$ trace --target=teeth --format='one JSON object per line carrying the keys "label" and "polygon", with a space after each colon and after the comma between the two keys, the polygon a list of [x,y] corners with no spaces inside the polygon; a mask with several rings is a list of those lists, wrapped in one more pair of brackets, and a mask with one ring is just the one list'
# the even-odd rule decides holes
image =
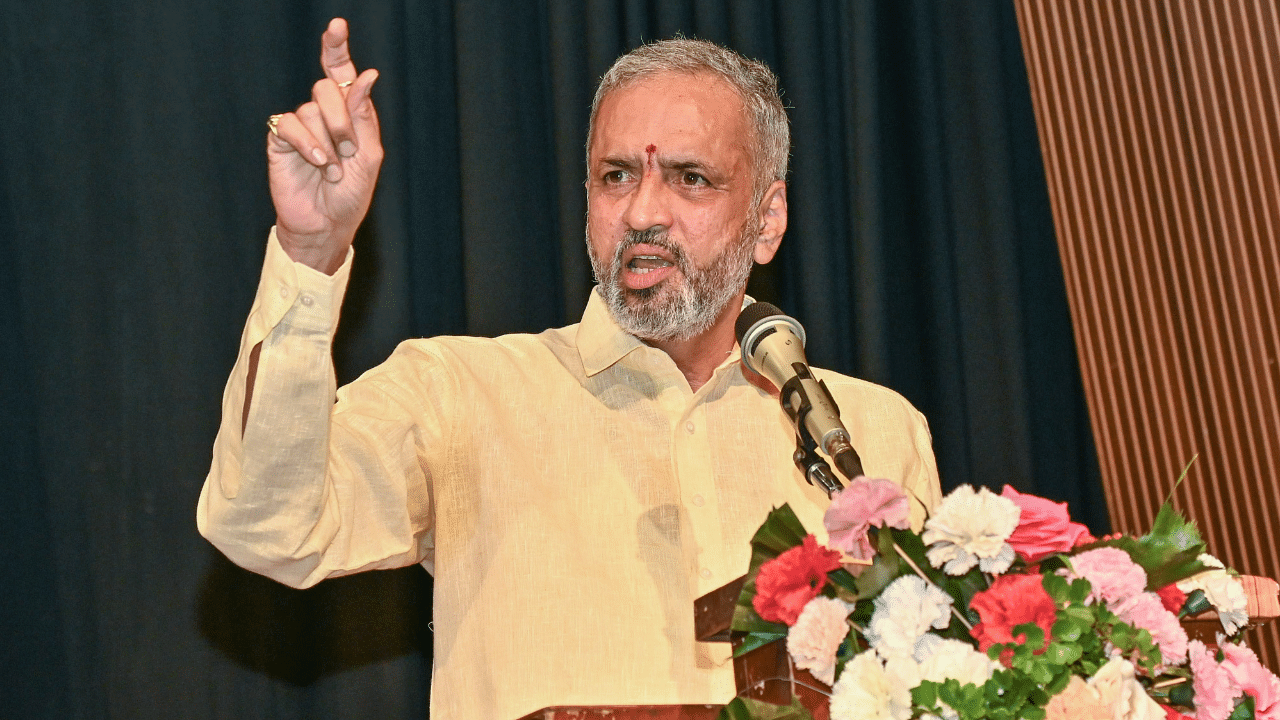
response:
{"label": "teeth", "polygon": [[671,266],[673,264],[656,255],[635,255],[628,263],[628,268],[637,273],[642,274],[653,270]]}

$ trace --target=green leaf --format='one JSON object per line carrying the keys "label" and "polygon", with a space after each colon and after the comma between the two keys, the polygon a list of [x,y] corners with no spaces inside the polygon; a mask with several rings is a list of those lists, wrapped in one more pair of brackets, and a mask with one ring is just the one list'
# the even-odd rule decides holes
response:
{"label": "green leaf", "polygon": [[947,594],[954,598],[954,607],[964,611],[968,614],[973,613],[969,609],[974,596],[988,587],[988,581],[976,566],[966,574],[958,576],[942,575],[942,579],[938,583]]}
{"label": "green leaf", "polygon": [[1148,574],[1148,582],[1147,587],[1152,593],[1170,584],[1175,583],[1209,569],[1210,568],[1198,559],[1206,550],[1205,545],[1201,544],[1196,547],[1174,554],[1154,569],[1143,566]]}
{"label": "green leaf", "polygon": [[1084,623],[1088,626],[1092,626],[1096,621],[1094,606],[1086,606],[1077,604],[1073,604],[1059,611],[1059,616],[1064,616]]}
{"label": "green leaf", "polygon": [[[1205,544],[1194,522],[1187,519],[1172,505],[1172,493],[1159,510],[1149,533],[1137,539],[1126,537],[1092,544],[1088,547],[1112,546],[1125,550],[1137,564],[1144,568],[1148,575],[1147,589],[1154,591],[1204,570],[1205,566],[1197,560],[1199,555],[1205,551]],[[1189,463],[1178,482],[1183,482],[1190,468]]]}
{"label": "green leaf", "polygon": [[812,716],[798,701],[793,699],[792,704],[785,706],[781,706],[747,698],[737,697],[724,707],[718,716],[716,720],[813,720]]}
{"label": "green leaf", "polygon": [[[884,528],[889,532],[881,534],[891,534],[894,542],[907,556],[911,558],[925,575],[936,584],[941,584],[945,582],[948,576],[942,571],[933,567],[927,557],[927,550],[920,535],[910,530],[901,530],[890,528]],[[890,553],[897,555],[892,547],[889,547]]]}
{"label": "green leaf", "polygon": [[1054,642],[1049,644],[1043,656],[1047,661],[1060,666],[1067,665],[1074,662],[1080,658],[1082,654],[1081,648],[1076,644]]}
{"label": "green leaf", "polygon": [[1038,625],[1032,622],[1016,625],[1012,630],[1012,635],[1016,639],[1021,635],[1025,635],[1023,642],[1024,645],[1033,651],[1043,648],[1046,640],[1044,631]]}
{"label": "green leaf", "polygon": [[[755,612],[752,602],[756,594],[756,580],[761,565],[789,549],[802,543],[806,533],[803,526],[787,504],[772,510],[751,540],[752,554],[746,582],[738,597],[730,629],[736,632],[762,631],[761,623],[766,623]],[[778,628],[783,626],[771,624]]]}
{"label": "green leaf", "polygon": [[1057,640],[1070,643],[1077,641],[1084,633],[1087,627],[1084,623],[1069,617],[1061,617],[1052,625],[1052,636]]}
{"label": "green leaf", "polygon": [[731,626],[734,632],[780,632],[785,634],[787,627],[784,623],[776,623],[764,620],[756,612],[752,606],[736,605]]}
{"label": "green leaf", "polygon": [[856,605],[854,610],[848,619],[862,627],[866,627],[869,622],[874,612],[874,602],[868,599],[864,599],[860,598]]}
{"label": "green leaf", "polygon": [[856,596],[858,593],[856,578],[844,568],[840,568],[827,574],[828,578],[836,587]]}
{"label": "green leaf", "polygon": [[1255,699],[1252,695],[1245,694],[1243,700],[1239,701],[1232,713],[1228,716],[1228,720],[1254,720],[1255,716]]}
{"label": "green leaf", "polygon": [[782,639],[786,637],[786,630],[780,633],[758,632],[748,632],[740,644],[734,651],[733,656],[738,657],[764,646]]}
{"label": "green leaf", "polygon": [[1194,703],[1194,687],[1192,682],[1185,682],[1180,684],[1172,686],[1168,692],[1168,699],[1170,704],[1185,707],[1193,707]]}
{"label": "green leaf", "polygon": [[1058,694],[1064,690],[1070,682],[1072,676],[1072,672],[1064,672],[1057,675],[1053,681],[1044,688],[1045,693],[1051,697]]}
{"label": "green leaf", "polygon": [[1166,547],[1181,551],[1203,546],[1203,541],[1194,522],[1186,519],[1173,505],[1171,501],[1166,501],[1157,514],[1150,532],[1141,539],[1144,544],[1157,547]]}
{"label": "green leaf", "polygon": [[911,694],[913,705],[922,707],[929,711],[936,711],[939,684],[933,681],[924,680],[916,687],[911,690]]}
{"label": "green leaf", "polygon": [[1136,633],[1133,627],[1126,624],[1121,623],[1113,626],[1111,634],[1111,640],[1113,644],[1122,649],[1129,649],[1134,647],[1136,640]]}
{"label": "green leaf", "polygon": [[909,571],[899,557],[893,547],[893,536],[891,532],[880,531],[877,536],[878,553],[874,560],[874,564],[859,575],[856,580],[856,585],[859,598],[866,599],[873,599],[891,582],[904,573]]}
{"label": "green leaf", "polygon": [[1041,583],[1047,594],[1060,606],[1066,604],[1069,598],[1070,584],[1066,578],[1055,574],[1044,574]]}
{"label": "green leaf", "polygon": [[1068,601],[1074,604],[1083,604],[1087,599],[1092,589],[1091,584],[1087,579],[1082,578],[1078,578],[1072,581],[1069,592],[1067,597]]}
{"label": "green leaf", "polygon": [[751,542],[752,546],[760,546],[773,551],[775,556],[802,543],[807,532],[787,503],[771,512],[752,538]]}

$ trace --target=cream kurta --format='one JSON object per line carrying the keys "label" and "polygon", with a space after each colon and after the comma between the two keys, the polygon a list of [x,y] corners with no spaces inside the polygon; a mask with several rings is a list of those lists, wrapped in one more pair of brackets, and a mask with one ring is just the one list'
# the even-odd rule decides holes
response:
{"label": "cream kurta", "polygon": [[[494,339],[448,337],[404,342],[386,362],[335,393],[330,347],[352,258],[332,278],[290,261],[272,234],[260,286],[224,398],[222,424],[198,510],[199,531],[236,563],[297,588],[360,570],[421,563],[435,576],[432,720],[511,720],[547,705],[724,703],[734,695],[728,647],[693,640],[692,600],[746,572],[750,537],[771,508],[786,502],[819,538],[826,496],[806,483],[790,459],[795,437],[776,400],[744,381],[736,349],[695,394],[669,356],[620,331],[594,292],[579,325]],[[866,382],[819,370],[837,400],[868,475],[896,480],[914,496],[913,524],[940,498],[935,464],[925,419],[897,394]],[[248,426],[241,439],[243,396],[250,350],[263,344]]]}

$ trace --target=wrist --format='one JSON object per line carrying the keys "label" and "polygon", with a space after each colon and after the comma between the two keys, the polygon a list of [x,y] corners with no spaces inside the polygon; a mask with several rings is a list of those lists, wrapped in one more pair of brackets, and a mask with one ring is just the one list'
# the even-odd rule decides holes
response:
{"label": "wrist", "polygon": [[303,264],[327,275],[333,275],[345,261],[352,237],[338,238],[333,235],[323,238],[312,236],[299,236],[277,223],[276,234],[281,247],[292,261]]}

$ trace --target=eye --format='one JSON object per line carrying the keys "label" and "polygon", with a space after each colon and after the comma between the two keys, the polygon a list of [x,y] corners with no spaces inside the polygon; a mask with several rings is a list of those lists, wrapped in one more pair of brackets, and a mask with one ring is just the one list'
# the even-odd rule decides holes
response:
{"label": "eye", "polygon": [[612,185],[623,183],[630,179],[630,173],[625,170],[618,169],[607,172],[602,176],[602,180],[605,184]]}
{"label": "eye", "polygon": [[686,171],[681,174],[680,182],[684,185],[692,187],[705,186],[710,186],[709,182],[704,176],[692,171]]}

